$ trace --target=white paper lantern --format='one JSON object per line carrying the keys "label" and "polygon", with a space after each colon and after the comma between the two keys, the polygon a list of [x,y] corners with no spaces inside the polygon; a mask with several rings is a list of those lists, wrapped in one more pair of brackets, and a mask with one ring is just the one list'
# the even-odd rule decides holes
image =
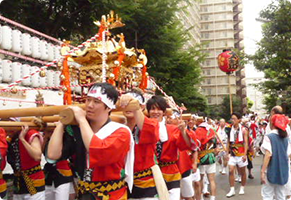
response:
{"label": "white paper lantern", "polygon": [[40,77],[40,87],[47,87],[47,78],[45,77]]}
{"label": "white paper lantern", "polygon": [[26,33],[23,33],[22,36],[22,54],[29,56],[32,54],[31,42],[31,38],[30,34]]}
{"label": "white paper lantern", "polygon": [[2,26],[2,41],[1,46],[2,48],[7,50],[11,50],[12,46],[12,29],[8,26]]}
{"label": "white paper lantern", "polygon": [[2,26],[0,24],[0,45],[1,47],[2,39]]}
{"label": "white paper lantern", "polygon": [[17,52],[21,52],[22,50],[22,33],[18,30],[13,30],[12,33],[12,51]]}
{"label": "white paper lantern", "polygon": [[61,72],[59,71],[55,71],[54,76],[54,86],[56,87],[60,86],[60,80],[61,82],[60,78]]}
{"label": "white paper lantern", "polygon": [[14,82],[22,78],[22,72],[21,74],[22,68],[22,64],[18,62],[14,62],[11,64],[12,74],[12,82]]}
{"label": "white paper lantern", "polygon": [[[26,64],[23,64],[22,67],[22,77],[25,77],[30,75],[31,71],[31,69],[32,69],[30,65]],[[29,77],[23,80],[22,81],[22,85],[27,86],[31,86],[31,77]]]}
{"label": "white paper lantern", "polygon": [[47,47],[48,49],[48,59],[49,61],[53,61],[55,57],[54,50],[55,49],[53,44],[49,43]]}
{"label": "white paper lantern", "polygon": [[55,59],[59,59],[61,57],[60,50],[60,46],[54,46],[54,51],[55,57],[54,55]]}
{"label": "white paper lantern", "polygon": [[47,86],[49,87],[53,87],[54,85],[54,71],[52,70],[47,70],[47,77],[46,75],[47,79]]}
{"label": "white paper lantern", "polygon": [[[81,87],[79,86],[77,87],[72,87],[72,91],[77,92],[75,93],[81,94]],[[76,81],[71,82],[71,85],[78,85],[78,80],[74,80]]]}
{"label": "white paper lantern", "polygon": [[36,37],[31,37],[31,41],[32,53],[32,57],[36,58],[40,58],[41,57],[40,46],[40,39]]}
{"label": "white paper lantern", "polygon": [[[3,79],[2,66],[2,59],[0,59],[0,81],[1,83]],[[0,27],[0,29],[1,29],[1,28]]]}
{"label": "white paper lantern", "polygon": [[[32,87],[40,87],[40,77],[38,72],[36,73],[35,74],[31,76],[31,83]],[[32,73],[38,71],[39,69],[39,67],[35,66],[30,67],[32,68]]]}
{"label": "white paper lantern", "polygon": [[40,47],[41,57],[39,57],[43,60],[48,60],[48,43],[44,40],[40,40]]}
{"label": "white paper lantern", "polygon": [[3,80],[1,81],[8,83],[12,81],[12,70],[11,66],[12,62],[9,60],[2,60],[2,70]]}

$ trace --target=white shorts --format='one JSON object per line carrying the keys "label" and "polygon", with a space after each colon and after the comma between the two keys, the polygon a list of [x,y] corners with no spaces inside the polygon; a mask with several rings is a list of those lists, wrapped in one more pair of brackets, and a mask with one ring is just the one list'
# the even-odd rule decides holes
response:
{"label": "white shorts", "polygon": [[70,185],[69,194],[75,194],[75,192],[74,183],[72,182],[70,182]]}
{"label": "white shorts", "polygon": [[147,198],[137,198],[139,199],[132,198],[127,199],[129,200],[159,200],[159,198],[157,197],[149,197]]}
{"label": "white shorts", "polygon": [[243,158],[242,156],[238,157],[239,156],[230,156],[228,163],[228,165],[234,166],[239,165],[237,166],[241,168],[247,166],[248,164],[247,158],[243,163],[242,157]]}
{"label": "white shorts", "polygon": [[192,183],[192,172],[189,176],[182,178],[180,182],[181,192],[182,197],[189,198],[193,197],[194,195],[194,189]]}
{"label": "white shorts", "polygon": [[199,182],[201,178],[200,173],[200,171],[198,167],[196,171],[196,172],[191,174],[192,176],[192,181],[195,182]]}
{"label": "white shorts", "polygon": [[285,194],[286,196],[290,196],[291,194],[291,179],[290,174],[291,176],[290,169],[290,161],[289,163],[289,176],[288,181],[284,186],[285,190]]}
{"label": "white shorts", "polygon": [[45,192],[46,200],[60,200],[69,199],[69,194],[70,188],[71,183],[65,183],[60,185],[59,185],[56,189],[54,185],[52,186],[45,186]]}
{"label": "white shorts", "polygon": [[261,188],[261,195],[263,199],[264,200],[273,200],[275,196],[277,200],[285,200],[286,198],[285,190],[285,186],[284,185],[272,184],[268,182],[267,177],[266,179],[266,184],[263,184]]}
{"label": "white shorts", "polygon": [[176,200],[180,199],[180,188],[174,188],[169,190],[169,194],[170,200]]}
{"label": "white shorts", "polygon": [[24,200],[22,199],[29,200],[45,200],[45,191],[40,191],[42,192],[37,192],[37,193],[33,195],[27,194],[13,194],[13,200]]}
{"label": "white shorts", "polygon": [[226,155],[226,151],[220,151],[217,156],[217,158],[224,157]]}
{"label": "white shorts", "polygon": [[201,165],[199,166],[200,172],[200,174],[205,174],[205,173],[207,174],[216,173],[216,163],[212,163],[214,164],[206,165]]}

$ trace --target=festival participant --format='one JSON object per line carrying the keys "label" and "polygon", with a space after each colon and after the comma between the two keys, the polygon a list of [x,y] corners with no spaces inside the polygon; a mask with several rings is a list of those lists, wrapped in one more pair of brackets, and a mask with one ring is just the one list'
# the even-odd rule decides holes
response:
{"label": "festival participant", "polygon": [[191,145],[189,137],[186,132],[186,127],[184,121],[179,121],[178,126],[165,123],[164,115],[167,107],[169,107],[166,101],[163,97],[159,96],[154,96],[146,102],[146,107],[149,114],[150,118],[154,118],[158,120],[160,125],[159,130],[159,141],[157,144],[157,148],[156,153],[158,162],[162,172],[168,188],[171,200],[176,200],[180,198],[180,183],[181,175],[177,166],[178,154],[178,150],[191,150]]}
{"label": "festival participant", "polygon": [[[196,200],[200,200],[201,198],[201,186],[200,181],[201,177],[200,175],[200,171],[198,167],[198,152],[200,147],[200,143],[197,139],[196,136],[196,132],[195,134],[197,149],[196,151],[192,152],[191,158],[192,162],[192,180],[194,188],[194,199]],[[188,122],[187,127],[188,132],[189,131],[195,131],[197,127],[196,124],[197,123],[196,118],[193,114]]]}
{"label": "festival participant", "polygon": [[262,184],[261,193],[264,200],[275,199],[282,200],[286,199],[284,191],[285,191],[284,185],[288,182],[289,174],[289,158],[291,153],[290,144],[286,130],[289,121],[287,117],[281,114],[273,114],[270,121],[270,126],[271,132],[265,136],[261,149],[265,155],[263,165],[261,171],[261,180]]}
{"label": "festival participant", "polygon": [[131,133],[127,126],[111,121],[109,117],[111,110],[115,108],[115,104],[118,97],[118,93],[114,87],[107,83],[95,83],[90,88],[87,95],[85,106],[85,110],[78,107],[71,107],[79,126],[65,126],[60,122],[57,126],[52,135],[48,147],[48,158],[54,160],[64,160],[75,154],[74,166],[78,179],[78,199],[93,199],[100,200],[104,199],[115,200],[122,200],[127,199],[127,186],[125,180],[128,184],[129,189],[131,189],[133,180],[133,141]]}
{"label": "festival participant", "polygon": [[10,134],[14,136],[8,139],[9,144],[7,158],[8,162],[12,167],[14,172],[13,191],[14,192],[13,197],[14,200],[38,200],[45,199],[45,178],[43,170],[41,168],[40,164],[42,153],[42,145],[43,137],[38,131],[31,129],[26,125],[18,135],[18,133]]}
{"label": "festival participant", "polygon": [[8,148],[7,142],[6,139],[6,133],[4,129],[0,128],[0,164],[1,162],[0,167],[1,168],[0,175],[0,199],[5,197],[6,195],[7,187],[6,182],[3,177],[2,171],[3,171],[6,165],[7,148]]}
{"label": "festival participant", "polygon": [[45,179],[45,192],[46,200],[58,200],[69,199],[70,191],[71,184],[73,184],[73,176],[72,171],[67,160],[62,160],[55,163],[47,159],[47,162],[44,167]]}
{"label": "festival participant", "polygon": [[[70,166],[68,160],[61,160],[57,162],[53,161],[46,157],[47,162],[44,167],[45,179],[45,192],[46,200],[61,200],[65,199],[68,200],[70,195],[70,188],[72,183],[73,185],[73,174]],[[48,141],[47,141],[45,146],[47,147]]]}
{"label": "festival participant", "polygon": [[[193,180],[192,171],[194,174],[197,173],[197,166],[198,148],[194,149],[196,150],[190,151],[186,150],[182,151],[179,151],[179,158],[177,164],[179,168],[182,178],[180,182],[181,192],[181,199],[189,200],[193,200],[194,198],[194,190],[192,182]],[[187,128],[187,132],[189,132],[189,135],[192,135],[191,139],[195,141],[193,142],[197,145],[196,135],[194,131],[190,129],[189,122],[188,120]],[[177,125],[178,125],[179,121],[180,115],[178,115],[172,120],[172,124]]]}
{"label": "festival participant", "polygon": [[252,173],[253,165],[253,161],[252,163],[255,154],[254,145],[254,141],[253,139],[249,134],[248,143],[249,141],[247,154],[248,166],[247,164],[248,174],[249,174],[248,177],[250,179],[254,179],[254,177]]}
{"label": "festival participant", "polygon": [[256,140],[258,127],[256,121],[256,117],[254,114],[252,117],[251,115],[250,122],[250,128],[249,126],[250,130],[250,134],[253,139]]}
{"label": "festival participant", "polygon": [[205,123],[203,118],[199,120],[197,120],[199,123],[197,128],[196,131],[197,140],[199,140],[201,144],[200,150],[198,153],[199,162],[200,166],[199,166],[201,177],[201,182],[202,190],[204,185],[203,181],[204,175],[205,174],[206,174],[210,185],[210,200],[215,200],[216,193],[216,189],[215,176],[216,170],[215,157],[217,150],[217,144],[216,139],[215,132],[211,126],[206,122]]}
{"label": "festival participant", "polygon": [[196,124],[196,119],[194,115],[192,115],[190,120],[188,121],[187,126],[188,129],[195,131],[197,127]]}
{"label": "festival participant", "polygon": [[134,89],[121,96],[120,101],[120,105],[124,107],[129,104],[132,100],[139,100],[141,108],[137,110],[132,111],[128,110],[123,112],[124,115],[127,119],[127,125],[132,131],[133,137],[135,142],[135,146],[134,175],[134,183],[132,193],[128,195],[130,199],[137,199],[158,200],[158,195],[151,167],[156,164],[155,159],[155,154],[156,144],[159,139],[159,122],[155,119],[151,119],[147,117],[143,114],[143,110],[145,107],[145,100],[142,91]]}
{"label": "festival participant", "polygon": [[[225,130],[226,126],[226,123],[224,119],[220,119],[219,124],[219,126],[217,130],[216,129],[217,134],[220,138],[223,144],[218,144],[218,146],[221,150],[223,147],[221,146],[224,145],[224,147],[226,147],[228,138],[227,134]],[[228,155],[226,151],[223,150],[222,149],[217,156],[218,162],[220,164],[220,168],[219,172],[224,175],[226,174],[227,162],[227,157]]]}
{"label": "festival participant", "polygon": [[241,177],[241,185],[240,189],[239,194],[243,195],[245,193],[244,188],[246,184],[246,167],[248,164],[247,160],[248,140],[248,129],[240,124],[241,120],[241,115],[237,113],[232,113],[231,118],[232,122],[232,126],[228,140],[227,147],[227,152],[230,152],[228,163],[229,169],[229,178],[230,190],[226,197],[231,197],[235,195],[234,180],[235,182],[234,175],[235,167],[238,166],[238,171]]}

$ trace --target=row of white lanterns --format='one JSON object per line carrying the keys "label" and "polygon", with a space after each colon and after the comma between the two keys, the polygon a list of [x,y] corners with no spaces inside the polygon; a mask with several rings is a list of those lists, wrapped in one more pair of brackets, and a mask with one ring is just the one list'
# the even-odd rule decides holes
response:
{"label": "row of white lanterns", "polygon": [[37,37],[31,35],[27,33],[23,33],[20,31],[16,29],[12,29],[11,27],[6,25],[2,26],[0,24],[0,48],[6,50],[22,54],[22,55],[29,56],[34,58],[43,60],[48,61],[52,61],[60,58],[60,46],[54,45],[52,43],[48,43],[46,40],[42,40]]}

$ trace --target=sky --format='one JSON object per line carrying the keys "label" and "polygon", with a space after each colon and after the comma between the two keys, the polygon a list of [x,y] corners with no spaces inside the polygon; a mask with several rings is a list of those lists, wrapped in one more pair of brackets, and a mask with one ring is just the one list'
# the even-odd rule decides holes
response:
{"label": "sky", "polygon": [[[254,54],[256,50],[256,43],[262,38],[261,29],[262,22],[259,22],[255,19],[259,17],[259,15],[260,11],[267,7],[272,1],[273,0],[243,0],[243,16],[244,36],[244,40],[245,52],[248,54]],[[251,77],[263,77],[263,73],[256,70],[252,64],[248,64],[244,67],[246,67],[246,78]]]}

